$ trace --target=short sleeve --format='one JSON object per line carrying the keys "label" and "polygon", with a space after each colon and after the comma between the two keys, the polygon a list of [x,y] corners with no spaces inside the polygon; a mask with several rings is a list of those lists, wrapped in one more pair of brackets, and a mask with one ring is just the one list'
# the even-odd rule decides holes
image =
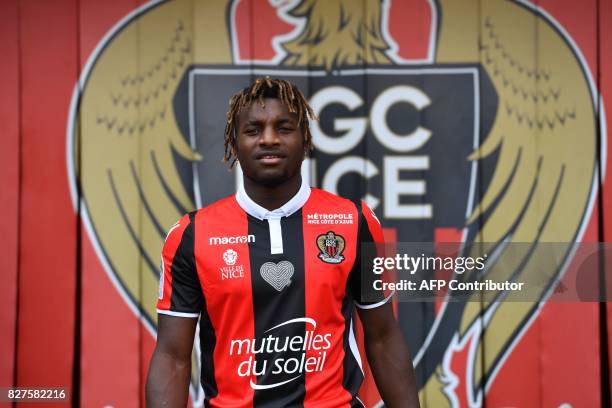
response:
{"label": "short sleeve", "polygon": [[158,295],[157,308],[158,313],[167,315],[198,318],[203,305],[203,295],[196,268],[194,249],[194,223],[195,213],[189,213],[170,228],[164,244],[161,257],[159,291]]}
{"label": "short sleeve", "polygon": [[350,288],[357,307],[363,309],[369,309],[378,307],[387,303],[391,298],[393,294],[385,294],[384,292],[374,290],[373,281],[380,278],[373,273],[374,258],[378,256],[378,252],[384,243],[384,237],[381,225],[378,219],[372,210],[362,201],[357,203],[359,219],[358,232],[357,253],[355,263],[350,273]]}

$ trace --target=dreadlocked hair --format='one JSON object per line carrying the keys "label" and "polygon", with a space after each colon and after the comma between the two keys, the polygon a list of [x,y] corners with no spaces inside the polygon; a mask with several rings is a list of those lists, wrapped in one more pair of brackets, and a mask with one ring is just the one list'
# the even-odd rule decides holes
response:
{"label": "dreadlocked hair", "polygon": [[288,81],[280,79],[266,77],[264,78],[258,78],[254,83],[238,92],[232,96],[229,102],[229,109],[227,113],[227,121],[224,134],[225,147],[223,160],[230,163],[230,168],[234,167],[237,160],[236,153],[236,146],[237,122],[238,116],[243,109],[250,107],[252,103],[257,102],[263,107],[265,107],[264,98],[275,98],[280,100],[282,104],[286,106],[291,113],[295,113],[298,118],[298,127],[302,130],[304,141],[304,146],[306,150],[312,150],[312,137],[308,119],[317,119],[313,110],[302,93],[295,85]]}

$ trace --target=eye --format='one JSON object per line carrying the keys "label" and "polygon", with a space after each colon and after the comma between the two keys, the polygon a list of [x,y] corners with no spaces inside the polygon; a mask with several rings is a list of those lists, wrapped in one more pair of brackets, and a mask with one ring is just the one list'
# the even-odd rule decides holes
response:
{"label": "eye", "polygon": [[284,133],[290,133],[294,131],[294,128],[287,126],[283,126],[279,128],[279,132]]}
{"label": "eye", "polygon": [[245,134],[249,136],[254,136],[258,134],[259,133],[259,129],[255,127],[250,127],[244,130],[244,134]]}

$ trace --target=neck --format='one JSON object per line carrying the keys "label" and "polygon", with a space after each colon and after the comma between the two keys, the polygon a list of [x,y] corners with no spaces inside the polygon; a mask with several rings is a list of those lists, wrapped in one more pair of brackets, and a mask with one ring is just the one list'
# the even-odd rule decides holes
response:
{"label": "neck", "polygon": [[298,173],[297,175],[276,186],[267,186],[259,184],[244,175],[243,178],[244,188],[247,194],[254,202],[270,211],[280,208],[296,195],[300,188],[302,183],[301,175]]}

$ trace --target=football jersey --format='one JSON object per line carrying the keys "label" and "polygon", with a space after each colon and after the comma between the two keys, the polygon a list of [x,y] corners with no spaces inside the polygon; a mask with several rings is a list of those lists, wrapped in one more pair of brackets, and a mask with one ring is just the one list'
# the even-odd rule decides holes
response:
{"label": "football jersey", "polygon": [[362,276],[370,276],[372,271],[362,270],[361,244],[383,241],[382,229],[373,212],[362,202],[354,202],[303,184],[298,193],[280,209],[269,211],[252,201],[242,187],[236,194],[185,216],[170,229],[163,250],[163,270],[157,307],[158,313],[176,316],[200,318],[201,381],[207,406],[235,407],[340,406],[362,406],[356,395],[363,379],[362,363],[353,331],[353,307],[374,308],[389,301],[383,296],[373,302],[364,302],[361,296]]}

